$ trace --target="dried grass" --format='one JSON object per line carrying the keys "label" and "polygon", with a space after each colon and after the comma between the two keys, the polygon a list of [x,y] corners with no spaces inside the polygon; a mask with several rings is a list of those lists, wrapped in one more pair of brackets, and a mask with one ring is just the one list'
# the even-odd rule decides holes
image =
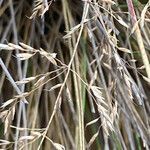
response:
{"label": "dried grass", "polygon": [[18,1],[6,0],[8,1],[0,1],[0,57],[1,74],[0,79],[0,99],[1,97],[0,117],[2,122],[1,127],[4,127],[0,134],[0,149],[22,149],[41,150],[55,149],[59,150],[70,149],[80,150],[91,149],[149,149],[150,134],[149,101],[150,66],[149,61],[150,38],[149,11],[150,1],[144,4],[137,1],[138,8],[131,0],[126,0],[126,2],[107,0],[98,1],[94,0],[72,1],[73,0],[57,1],[50,0]]}

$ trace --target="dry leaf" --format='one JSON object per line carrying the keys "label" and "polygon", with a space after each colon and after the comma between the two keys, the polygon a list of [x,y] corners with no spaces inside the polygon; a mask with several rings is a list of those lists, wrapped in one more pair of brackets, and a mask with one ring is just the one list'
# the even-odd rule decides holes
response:
{"label": "dry leaf", "polygon": [[48,91],[52,91],[62,86],[62,83],[58,84],[57,84],[50,88]]}
{"label": "dry leaf", "polygon": [[150,2],[148,2],[145,6],[143,10],[142,9],[141,18],[141,22],[140,20],[141,28],[145,27],[144,26],[145,17],[146,11],[147,11],[149,6],[150,6]]}
{"label": "dry leaf", "polygon": [[34,136],[23,136],[19,138],[19,141],[26,140],[30,140],[34,139]]}
{"label": "dry leaf", "polygon": [[58,150],[65,150],[65,147],[62,145],[61,144],[52,142],[54,147]]}
{"label": "dry leaf", "polygon": [[103,96],[102,98],[102,93],[99,88],[100,87],[95,86],[91,86],[91,89],[95,97],[97,97],[99,101],[100,102],[107,106],[107,103],[105,102]]}
{"label": "dry leaf", "polygon": [[127,28],[129,28],[129,27],[125,21],[123,21],[123,20],[118,14],[117,19],[118,17],[117,21],[122,25]]}
{"label": "dry leaf", "polygon": [[31,132],[32,135],[40,137],[42,134],[40,132],[32,131]]}
{"label": "dry leaf", "polygon": [[143,66],[136,68],[140,70],[145,69],[145,65],[144,64]]}
{"label": "dry leaf", "polygon": [[100,118],[101,117],[99,117],[95,119],[86,124],[86,128],[87,127],[97,122]]}
{"label": "dry leaf", "polygon": [[0,42],[0,51],[1,49],[8,50],[13,50],[16,49],[5,44],[1,44]]}
{"label": "dry leaf", "polygon": [[102,125],[105,135],[108,136],[109,135],[108,126],[107,122],[105,118],[103,118],[102,121]]}
{"label": "dry leaf", "polygon": [[[6,140],[0,139],[0,145],[9,144],[10,144],[10,142]],[[1,149],[0,148],[0,150],[1,150]]]}
{"label": "dry leaf", "polygon": [[24,49],[18,45],[11,43],[10,43],[7,45],[15,49],[22,50],[23,52]]}
{"label": "dry leaf", "polygon": [[23,53],[18,53],[20,54],[16,54],[17,58],[19,58],[21,60],[26,60],[33,56],[35,54]]}
{"label": "dry leaf", "polygon": [[131,51],[129,49],[121,47],[116,47],[121,51],[122,51],[126,53],[131,53]]}
{"label": "dry leaf", "polygon": [[18,85],[23,84],[25,84],[36,79],[36,77],[27,77],[29,78],[25,78],[20,81],[19,81],[14,82]]}
{"label": "dry leaf", "polygon": [[71,33],[72,34],[78,30],[79,30],[79,29],[81,25],[82,24],[79,24],[75,26],[76,27],[71,28],[71,30],[62,38],[67,39],[71,37]]}
{"label": "dry leaf", "polygon": [[[82,21],[84,22],[81,23],[77,24],[77,25],[70,29],[70,31],[68,31],[68,33],[63,37],[64,39],[69,38],[72,36],[70,35],[76,32],[76,31],[80,29],[81,25],[83,23],[85,24],[95,18],[94,16],[93,18],[87,19],[86,18]],[[97,28],[93,28],[92,31],[93,31]],[[88,31],[92,32],[89,30],[88,30]]]}
{"label": "dry leaf", "polygon": [[51,5],[52,1],[48,2],[50,3],[48,4],[49,3],[42,0],[35,0],[35,4],[32,15],[28,18],[31,19],[32,19],[36,17],[37,16],[41,16],[41,18],[44,16],[45,12],[49,10],[49,6]]}
{"label": "dry leaf", "polygon": [[132,91],[131,86],[130,78],[125,74],[124,73],[125,84],[126,82],[127,89],[126,89],[129,95],[130,100],[132,101],[133,99]]}
{"label": "dry leaf", "polygon": [[105,119],[111,123],[111,126],[113,124],[111,119],[109,115],[107,114],[109,113],[104,113],[106,112],[102,113],[102,115]]}
{"label": "dry leaf", "polygon": [[132,59],[128,61],[132,62],[137,62],[137,60],[135,59]]}
{"label": "dry leaf", "polygon": [[12,111],[9,111],[4,121],[4,134],[6,134],[10,125],[10,124],[14,117]]}
{"label": "dry leaf", "polygon": [[97,103],[98,107],[98,111],[103,114],[104,113],[108,113],[108,110],[105,110],[107,109],[102,106],[98,104]]}
{"label": "dry leaf", "polygon": [[4,122],[7,115],[9,111],[7,110],[3,110],[5,111],[0,112],[0,117],[2,120]]}
{"label": "dry leaf", "polygon": [[57,63],[54,58],[56,58],[56,55],[58,54],[54,53],[49,53],[45,51],[44,51],[41,47],[39,53],[45,57],[52,63],[55,65],[57,65]]}
{"label": "dry leaf", "polygon": [[7,119],[6,117],[4,124],[4,134],[6,134],[8,129],[9,123],[8,117]]}
{"label": "dry leaf", "polygon": [[46,56],[45,56],[49,61],[55,65],[57,65],[57,61],[56,63],[55,59],[52,59],[54,58],[50,55]]}
{"label": "dry leaf", "polygon": [[87,145],[87,149],[91,148],[90,147],[98,136],[99,134],[99,129],[92,137]]}
{"label": "dry leaf", "polygon": [[29,95],[29,92],[25,92],[20,94],[15,96],[15,98],[23,98]]}
{"label": "dry leaf", "polygon": [[118,102],[116,100],[115,103],[111,111],[110,117],[113,123],[116,117],[117,115],[118,117],[118,111],[117,113],[118,108],[117,110],[118,104]]}
{"label": "dry leaf", "polygon": [[1,107],[2,108],[3,108],[9,105],[15,101],[17,99],[9,99],[11,100],[7,100],[6,103],[5,101]]}
{"label": "dry leaf", "polygon": [[28,51],[33,51],[34,53],[35,49],[34,48],[21,42],[18,43],[25,49],[30,50]]}
{"label": "dry leaf", "polygon": [[[113,128],[113,124],[108,121],[106,121],[107,127],[108,125],[109,130],[114,131],[115,131],[114,126]],[[109,135],[109,131],[108,134],[106,135]]]}
{"label": "dry leaf", "polygon": [[94,73],[94,74],[91,79],[89,86],[90,87],[91,87],[97,78],[98,74],[96,69]]}
{"label": "dry leaf", "polygon": [[111,66],[105,63],[102,64],[108,69],[111,70]]}
{"label": "dry leaf", "polygon": [[35,18],[38,12],[36,11],[34,12],[33,12],[31,16],[28,18],[31,19]]}

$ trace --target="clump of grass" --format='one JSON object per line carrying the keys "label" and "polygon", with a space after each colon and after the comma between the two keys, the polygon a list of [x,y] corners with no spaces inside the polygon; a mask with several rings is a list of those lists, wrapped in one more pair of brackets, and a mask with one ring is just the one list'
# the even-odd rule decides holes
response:
{"label": "clump of grass", "polygon": [[149,54],[150,33],[149,24],[149,10],[150,2],[144,3],[137,1],[128,0],[125,2],[109,0],[95,1],[96,0],[74,1],[70,0],[60,1],[47,0],[19,1],[0,1],[0,22],[1,26],[0,35],[0,64],[1,68],[0,85],[0,96],[1,100],[0,117],[4,128],[0,136],[0,147],[3,149],[36,149],[40,150],[55,149],[61,150],[66,149],[82,150],[89,149],[149,149],[149,107],[149,89],[150,77]]}

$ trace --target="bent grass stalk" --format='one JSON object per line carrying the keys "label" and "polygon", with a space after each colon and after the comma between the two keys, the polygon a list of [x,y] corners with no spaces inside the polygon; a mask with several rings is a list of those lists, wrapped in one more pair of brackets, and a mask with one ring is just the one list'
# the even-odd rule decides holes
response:
{"label": "bent grass stalk", "polygon": [[135,33],[137,41],[141,54],[142,58],[146,71],[148,77],[150,80],[150,65],[147,54],[146,53],[145,47],[144,46],[143,39],[142,37],[140,28],[138,24],[137,23],[137,19],[134,8],[132,0],[126,0],[127,2],[128,7],[130,15],[131,15],[131,19],[133,27],[136,25]]}
{"label": "bent grass stalk", "polygon": [[[62,85],[58,94],[55,104],[53,111],[47,126],[40,143],[37,150],[40,150],[40,148],[45,138],[51,123],[55,114],[57,110],[60,99],[61,94],[64,87],[68,78],[70,72],[71,66],[75,56],[77,49],[82,33],[84,25],[84,21],[86,18],[88,11],[89,4],[85,3],[85,13],[83,10],[83,17],[81,22],[81,26],[77,40],[72,56],[72,57],[68,65],[66,76]],[[84,129],[83,114],[83,110],[82,101],[76,103],[78,103],[79,114],[78,112],[79,116],[79,128],[80,132],[79,139],[79,146],[80,150],[84,150],[85,149],[84,134]]]}

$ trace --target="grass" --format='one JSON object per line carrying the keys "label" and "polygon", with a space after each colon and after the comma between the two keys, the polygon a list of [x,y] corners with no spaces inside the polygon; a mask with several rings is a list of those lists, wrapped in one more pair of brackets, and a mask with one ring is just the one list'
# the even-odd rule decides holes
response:
{"label": "grass", "polygon": [[139,150],[144,149],[149,150],[150,128],[149,120],[150,98],[149,92],[150,88],[150,69],[149,58],[150,28],[149,13],[150,1],[130,0],[123,1],[111,0],[94,1],[52,0],[33,0],[31,1],[15,0],[0,1],[0,107],[0,149],[29,150],[49,150],[53,149],[62,150],[108,149],[124,149]]}

